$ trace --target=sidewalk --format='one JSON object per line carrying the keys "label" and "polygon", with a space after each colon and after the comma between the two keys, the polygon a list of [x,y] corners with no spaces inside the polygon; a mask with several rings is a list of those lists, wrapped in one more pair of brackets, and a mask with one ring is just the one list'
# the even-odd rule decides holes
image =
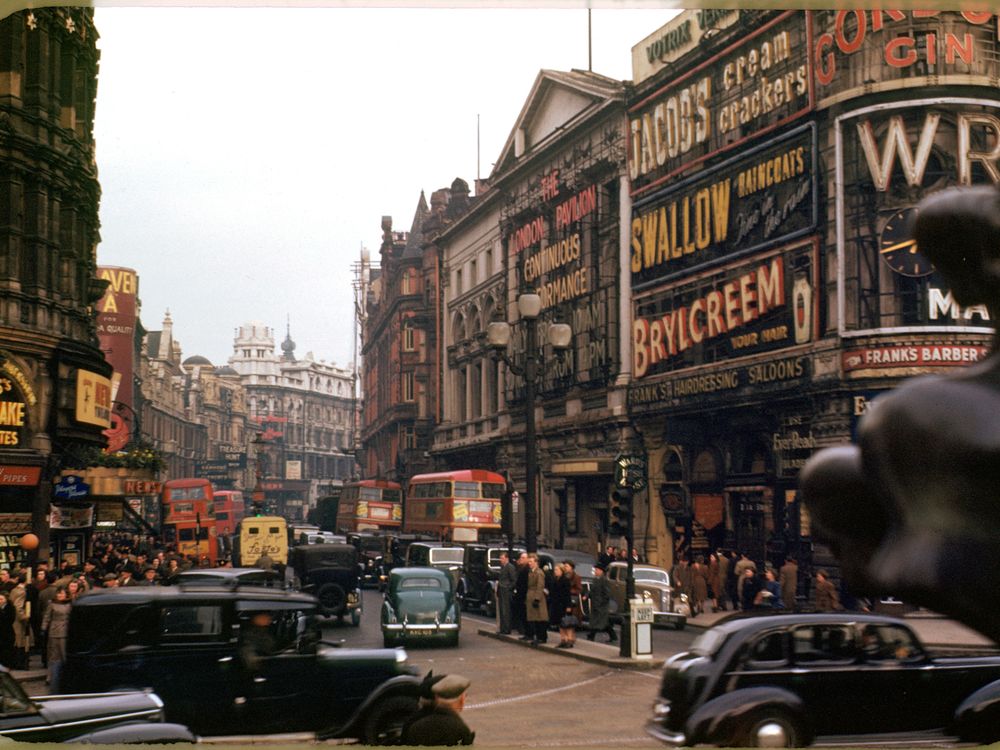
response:
{"label": "sidewalk", "polygon": [[[496,632],[496,625],[492,623],[481,623],[477,633],[482,636],[492,638],[523,647],[615,668],[644,670],[661,668],[665,659],[656,657],[645,659],[628,659],[619,656],[619,643],[608,644],[603,633],[598,636],[601,640],[597,642],[589,641],[579,633],[573,649],[558,649],[558,634],[549,632],[549,642],[532,647],[529,642],[520,640],[519,635],[502,635]],[[951,619],[926,611],[919,611],[904,617],[906,621],[929,650],[970,651],[1000,650],[1000,646],[977,632]],[[687,628],[699,633],[710,628],[723,618],[734,613],[729,612],[703,613],[687,620]]]}

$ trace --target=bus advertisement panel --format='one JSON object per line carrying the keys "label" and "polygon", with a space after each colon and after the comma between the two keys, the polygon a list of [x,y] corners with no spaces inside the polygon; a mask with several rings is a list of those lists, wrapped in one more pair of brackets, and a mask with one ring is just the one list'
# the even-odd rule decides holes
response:
{"label": "bus advertisement panel", "polygon": [[506,481],[502,475],[485,470],[472,469],[417,475],[410,479],[406,498],[404,532],[431,532],[448,541],[478,541],[481,532],[500,533],[502,513],[502,498],[506,488]]}
{"label": "bus advertisement panel", "polygon": [[163,514],[163,535],[165,544],[175,544],[178,554],[199,561],[206,559],[214,566],[218,558],[217,533],[214,506],[214,497],[212,485],[207,479],[193,478],[170,479],[164,482],[162,494]]}
{"label": "bus advertisement panel", "polygon": [[360,531],[381,531],[398,529],[402,522],[402,489],[400,485],[392,481],[370,479],[346,484],[342,489],[339,502],[337,518],[337,530],[341,533],[348,533]]}

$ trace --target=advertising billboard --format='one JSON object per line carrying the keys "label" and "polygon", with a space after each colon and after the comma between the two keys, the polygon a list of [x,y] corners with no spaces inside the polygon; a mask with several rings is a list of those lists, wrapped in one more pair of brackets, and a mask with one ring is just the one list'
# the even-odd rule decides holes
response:
{"label": "advertising billboard", "polygon": [[815,76],[817,107],[825,108],[839,101],[885,91],[907,89],[917,94],[923,86],[972,85],[995,87],[1000,70],[1000,52],[997,35],[997,16],[985,10],[950,11],[930,10],[812,10],[813,65]]}
{"label": "advertising billboard", "polygon": [[817,287],[816,239],[808,239],[793,245],[781,247],[635,296],[632,330],[633,377],[636,381],[663,373],[781,350],[792,346],[807,344],[815,339],[818,300]]}
{"label": "advertising billboard", "polygon": [[806,12],[788,11],[750,33],[715,56],[672,79],[665,86],[628,108],[629,129],[628,167],[633,197],[644,195],[690,167],[718,154],[733,150],[748,141],[791,122],[811,109],[813,101],[809,63],[809,35]]}
{"label": "advertising billboard", "polygon": [[[602,239],[599,218],[613,208],[606,188],[594,182],[564,177],[561,168],[552,168],[536,177],[536,199],[508,223],[503,236],[503,245],[508,256],[514,289],[537,292],[541,299],[542,341],[547,322],[566,322],[573,328],[572,356],[554,359],[546,369],[542,387],[546,391],[559,383],[604,384],[616,368],[616,348],[613,343],[615,313],[614,276],[600,277],[601,249],[617,238],[610,235]],[[516,326],[514,351],[524,351],[523,326]]]}
{"label": "advertising billboard", "polygon": [[752,254],[763,248],[813,232],[818,222],[816,127],[810,123],[715,166],[635,204],[631,224],[630,270],[633,290],[638,291],[666,280],[742,256]]}
{"label": "advertising billboard", "polygon": [[846,112],[835,119],[836,169],[839,177],[835,182],[838,277],[838,316],[841,336],[912,332],[992,333],[990,311],[984,306],[960,308],[946,283],[910,236],[918,202],[926,195],[951,186],[1000,183],[1000,100],[942,97],[883,103]]}
{"label": "advertising billboard", "polygon": [[125,447],[132,437],[134,416],[133,380],[135,367],[135,340],[138,311],[138,276],[134,269],[100,265],[97,270],[98,277],[109,282],[106,292],[97,305],[97,331],[100,347],[107,361],[113,367],[111,400],[129,407],[123,410],[112,409],[110,417],[111,427],[104,432],[108,439],[108,452],[114,452]]}

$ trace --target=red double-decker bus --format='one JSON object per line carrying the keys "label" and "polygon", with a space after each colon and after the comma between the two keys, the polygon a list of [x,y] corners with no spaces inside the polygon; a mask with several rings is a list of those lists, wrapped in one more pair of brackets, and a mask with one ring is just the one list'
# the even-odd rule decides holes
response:
{"label": "red double-decker bus", "polygon": [[175,545],[179,554],[200,560],[206,556],[213,566],[218,558],[217,530],[214,506],[214,497],[212,485],[208,480],[196,478],[168,479],[164,484],[162,494],[163,516],[163,541]]}
{"label": "red double-decker bus", "polygon": [[402,487],[397,483],[385,480],[371,479],[348,483],[342,488],[337,511],[337,529],[341,533],[398,529],[402,521]]}
{"label": "red double-decker bus", "polygon": [[230,536],[236,533],[239,521],[245,517],[245,502],[243,492],[232,490],[215,490],[213,494],[214,504],[214,512],[217,534]]}
{"label": "red double-decker bus", "polygon": [[463,470],[416,475],[409,480],[405,504],[404,532],[428,532],[439,536],[444,540],[460,542],[477,541],[482,532],[500,533],[502,513],[502,498],[506,488],[506,480],[502,475],[486,470],[469,469]]}

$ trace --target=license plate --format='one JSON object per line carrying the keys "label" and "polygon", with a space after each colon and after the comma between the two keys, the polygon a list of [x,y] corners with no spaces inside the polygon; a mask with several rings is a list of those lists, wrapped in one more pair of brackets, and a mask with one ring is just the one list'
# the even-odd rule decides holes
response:
{"label": "license plate", "polygon": [[433,631],[433,628],[425,627],[426,628],[414,627],[410,627],[407,632],[416,633],[429,633]]}

